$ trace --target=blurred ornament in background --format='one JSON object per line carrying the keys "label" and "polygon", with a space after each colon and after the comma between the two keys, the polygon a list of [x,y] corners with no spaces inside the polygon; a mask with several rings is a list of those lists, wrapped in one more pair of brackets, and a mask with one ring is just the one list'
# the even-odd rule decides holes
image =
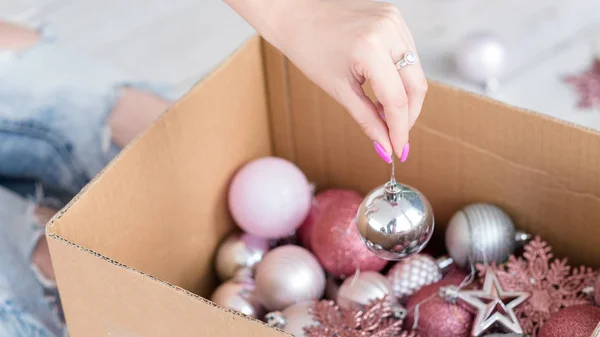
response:
{"label": "blurred ornament in background", "polygon": [[460,75],[466,79],[479,85],[484,85],[486,90],[490,92],[496,91],[499,84],[499,79],[503,72],[505,67],[506,55],[506,50],[502,42],[496,36],[486,33],[474,33],[466,36],[459,42],[454,54],[455,64]]}
{"label": "blurred ornament in background", "polygon": [[486,203],[477,203],[468,205],[454,214],[448,224],[445,235],[446,247],[450,256],[458,266],[465,268],[478,263],[504,263],[514,251],[517,245],[516,238],[523,236],[516,231],[512,220],[506,212],[494,205]]}
{"label": "blurred ornament in background", "polygon": [[453,279],[444,279],[436,283],[425,286],[410,296],[406,307],[408,314],[405,324],[405,329],[416,329],[419,333],[421,337],[470,337],[471,328],[473,320],[473,314],[463,307],[449,302],[443,299],[440,295],[440,289],[450,285],[458,285],[463,280]]}
{"label": "blurred ornament in background", "polygon": [[316,258],[307,250],[299,246],[287,245],[278,247],[267,253],[256,269],[255,276],[257,293],[265,308],[270,311],[281,310],[293,304],[304,301],[320,299],[324,292],[325,286],[325,275]]}
{"label": "blurred ornament in background", "polygon": [[312,316],[312,309],[316,302],[317,301],[303,301],[290,306],[281,311],[270,312],[265,317],[267,324],[270,326],[276,327],[290,333],[296,337],[306,337],[304,328],[317,324]]}
{"label": "blurred ornament in background", "polygon": [[235,175],[229,187],[228,201],[230,211],[235,221],[244,231],[260,237],[271,238],[281,238],[289,235],[295,231],[307,217],[310,209],[312,197],[311,186],[303,172],[294,164],[281,158],[273,157],[264,157],[252,161],[241,168]]}
{"label": "blurred ornament in background", "polygon": [[234,276],[237,271],[244,268],[253,269],[262,259],[264,255],[269,249],[269,243],[267,239],[261,238],[251,234],[235,232],[226,237],[219,247],[216,254],[216,269],[218,277],[221,281],[225,281]]}
{"label": "blurred ornament in background", "polygon": [[264,312],[257,295],[254,281],[251,277],[251,271],[247,269],[242,269],[237,272],[235,277],[217,287],[211,296],[211,301],[224,308],[233,310],[254,318],[260,318]]}
{"label": "blurred ornament in background", "polygon": [[592,334],[600,321],[600,308],[592,305],[574,305],[563,309],[553,315],[541,328],[538,337],[592,337]]}
{"label": "blurred ornament in background", "polygon": [[333,276],[343,278],[353,275],[358,270],[363,271],[379,271],[385,267],[387,262],[374,254],[367,248],[360,238],[356,224],[356,214],[363,197],[355,191],[339,189],[331,189],[317,195],[319,206],[319,213],[316,220],[311,241],[312,250],[328,273]]}
{"label": "blurred ornament in background", "polygon": [[377,272],[369,271],[359,272],[354,276],[347,278],[342,284],[339,289],[337,299],[337,303],[340,307],[345,309],[360,310],[370,303],[378,299],[387,298],[391,307],[396,311],[397,317],[403,319],[407,312],[398,303],[393,293],[393,290],[386,277]]}
{"label": "blurred ornament in background", "polygon": [[592,269],[584,267],[574,268],[568,265],[566,259],[553,259],[552,248],[538,236],[537,236],[523,248],[523,257],[511,256],[506,264],[477,265],[481,278],[491,269],[497,276],[504,289],[516,291],[526,291],[532,295],[524,303],[514,310],[524,332],[534,337],[538,336],[540,329],[553,314],[565,307],[584,304],[592,304],[591,297],[583,291],[593,286],[596,275]]}
{"label": "blurred ornament in background", "polygon": [[387,278],[392,288],[395,295],[401,303],[415,292],[425,286],[439,281],[442,277],[442,270],[436,261],[431,256],[424,254],[418,254],[395,263],[387,273]]}
{"label": "blurred ornament in background", "polygon": [[392,172],[390,181],[370,192],[363,200],[358,211],[357,220],[358,231],[362,240],[369,250],[381,258],[395,261],[403,259],[419,253],[423,250],[432,237],[434,229],[434,217],[432,208],[426,197],[414,187],[398,183],[395,178],[395,166],[392,160]]}

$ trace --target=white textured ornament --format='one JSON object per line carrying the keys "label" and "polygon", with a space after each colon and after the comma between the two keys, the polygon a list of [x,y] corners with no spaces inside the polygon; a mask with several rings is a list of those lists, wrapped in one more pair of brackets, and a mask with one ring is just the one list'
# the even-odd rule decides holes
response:
{"label": "white textured ornament", "polygon": [[504,70],[506,58],[506,52],[505,48],[498,38],[490,34],[478,33],[469,35],[462,39],[459,43],[455,52],[455,61],[457,70],[461,76],[470,81],[490,87],[497,86],[498,80]]}
{"label": "white textured ornament", "polygon": [[402,302],[415,292],[425,286],[439,281],[442,277],[442,271],[435,260],[430,256],[426,254],[419,254],[407,258],[394,264],[387,274],[387,278],[391,286],[396,297]]}

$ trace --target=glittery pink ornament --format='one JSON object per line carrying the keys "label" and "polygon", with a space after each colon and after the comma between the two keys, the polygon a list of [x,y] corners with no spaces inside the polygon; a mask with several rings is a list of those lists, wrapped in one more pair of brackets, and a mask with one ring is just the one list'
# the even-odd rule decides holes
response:
{"label": "glittery pink ornament", "polygon": [[599,273],[596,280],[594,288],[595,296],[594,296],[596,304],[600,306],[600,273]]}
{"label": "glittery pink ornament", "polygon": [[253,161],[247,164],[236,173],[230,186],[228,198],[230,211],[237,224],[246,232],[265,238],[281,238],[294,232],[304,221],[310,209],[311,201],[311,187],[306,177],[300,169],[292,163],[281,158],[273,157],[265,157]]}
{"label": "glittery pink ornament", "polygon": [[457,284],[454,279],[444,279],[438,282],[428,285],[422,288],[409,298],[407,305],[408,315],[405,324],[407,329],[414,327],[416,313],[418,304],[418,319],[417,328],[421,337],[469,337],[474,317],[473,314],[463,307],[456,304],[449,303],[440,297],[439,293],[440,287]]}
{"label": "glittery pink ornament", "polygon": [[365,271],[380,271],[388,262],[374,255],[365,245],[359,235],[355,220],[358,208],[363,199],[361,195],[354,191],[338,189],[331,189],[316,196],[320,206],[320,210],[315,223],[311,243],[313,251],[325,269],[332,275],[336,277],[346,277],[352,275],[356,270]]}
{"label": "glittery pink ornament", "polygon": [[262,261],[257,267],[255,275],[257,293],[265,308],[270,311],[281,310],[293,304],[303,301],[316,300],[320,299],[324,292],[325,288],[325,275],[316,258],[307,250],[301,247],[292,245],[287,245],[278,247],[267,253],[264,257]]}
{"label": "glittery pink ornament", "polygon": [[553,315],[551,317],[541,328],[538,337],[591,337],[594,330],[600,321],[600,308],[590,305],[575,305],[561,310]]}
{"label": "glittery pink ornament", "polygon": [[297,231],[297,237],[301,244],[307,249],[312,250],[311,245],[311,239],[314,228],[315,221],[319,211],[319,205],[317,199],[313,197],[313,201],[309,212],[306,218]]}

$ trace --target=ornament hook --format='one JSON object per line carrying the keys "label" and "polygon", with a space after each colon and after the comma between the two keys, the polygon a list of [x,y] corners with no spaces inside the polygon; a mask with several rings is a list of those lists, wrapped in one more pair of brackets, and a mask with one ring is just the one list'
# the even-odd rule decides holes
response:
{"label": "ornament hook", "polygon": [[401,199],[403,191],[402,187],[397,182],[395,178],[395,158],[393,154],[391,157],[391,169],[392,167],[390,179],[385,185],[385,194],[386,198],[389,202],[394,203]]}

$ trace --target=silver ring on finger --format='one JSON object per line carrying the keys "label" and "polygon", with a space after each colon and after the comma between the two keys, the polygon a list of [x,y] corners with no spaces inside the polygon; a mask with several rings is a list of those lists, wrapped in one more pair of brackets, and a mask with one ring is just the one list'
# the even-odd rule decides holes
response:
{"label": "silver ring on finger", "polygon": [[416,64],[417,62],[417,58],[414,52],[410,51],[406,52],[404,56],[401,60],[396,63],[396,67],[398,70],[403,68],[409,65]]}

